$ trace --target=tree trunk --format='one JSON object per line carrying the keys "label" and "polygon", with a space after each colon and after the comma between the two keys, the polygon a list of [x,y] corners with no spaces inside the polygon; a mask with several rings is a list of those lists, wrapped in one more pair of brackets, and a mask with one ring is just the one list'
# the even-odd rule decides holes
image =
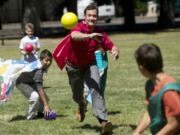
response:
{"label": "tree trunk", "polygon": [[174,13],[175,13],[174,10],[174,0],[159,0],[160,4],[160,15],[158,19],[158,26],[161,28],[168,28],[174,26],[175,22],[174,18],[175,20]]}
{"label": "tree trunk", "polygon": [[55,19],[54,13],[55,13],[54,9],[56,4],[58,4],[56,2],[52,2],[52,0],[44,0],[42,6],[43,6],[41,10],[42,10],[41,13],[42,11],[45,17],[45,20],[52,21]]}
{"label": "tree trunk", "polygon": [[2,29],[2,25],[1,18],[0,19],[0,31]]}
{"label": "tree trunk", "polygon": [[124,21],[124,25],[126,29],[134,29],[135,27],[135,21],[134,6],[134,0],[123,0],[122,3],[123,9]]}
{"label": "tree trunk", "polygon": [[77,14],[77,0],[66,0],[67,10],[70,12],[75,12],[73,13]]}
{"label": "tree trunk", "polygon": [[24,5],[22,5],[26,8],[24,8],[23,21],[23,29],[26,23],[32,23],[34,26],[34,35],[39,36],[40,36],[41,32],[40,22],[40,18],[36,8],[36,0],[26,0],[25,2],[24,0]]}
{"label": "tree trunk", "polygon": [[0,31],[2,28],[2,11],[0,7]]}
{"label": "tree trunk", "polygon": [[3,16],[2,12],[2,8],[4,4],[4,2],[7,2],[7,0],[0,0],[0,31],[2,28],[2,16]]}

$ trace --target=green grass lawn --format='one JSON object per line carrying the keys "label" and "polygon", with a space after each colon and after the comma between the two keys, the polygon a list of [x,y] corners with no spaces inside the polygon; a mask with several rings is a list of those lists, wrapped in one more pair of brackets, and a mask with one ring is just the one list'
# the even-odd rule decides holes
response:
{"label": "green grass lawn", "polygon": [[[107,85],[105,95],[106,102],[109,119],[113,124],[113,135],[131,135],[135,127],[136,127],[146,108],[144,100],[145,99],[144,92],[144,86],[146,79],[139,73],[134,57],[134,52],[138,46],[144,43],[151,42],[160,46],[164,60],[164,71],[179,81],[180,81],[180,37],[180,29],[173,29],[165,31],[134,33],[108,33],[112,41],[119,47],[120,53],[120,57],[118,61],[114,61],[112,56],[109,54],[109,65]],[[5,105],[0,105],[0,132],[4,135],[100,135],[100,125],[93,115],[91,105],[89,104],[84,122],[80,123],[76,122],[76,115],[77,105],[72,100],[72,95],[71,90],[68,84],[68,79],[65,70],[60,71],[54,61],[48,72],[44,77],[44,87],[50,99],[50,107],[57,112],[57,116],[56,120],[48,121],[43,119],[31,120],[22,120],[22,116],[26,114],[28,104],[28,100],[15,88],[12,93],[11,97]],[[20,40],[5,40],[5,47],[0,46],[0,57],[4,59],[20,59],[20,53],[18,48]],[[58,44],[63,38],[54,38],[52,39],[40,39],[41,46],[41,50],[46,48],[53,51]],[[150,134],[149,130],[146,130],[144,135]]]}

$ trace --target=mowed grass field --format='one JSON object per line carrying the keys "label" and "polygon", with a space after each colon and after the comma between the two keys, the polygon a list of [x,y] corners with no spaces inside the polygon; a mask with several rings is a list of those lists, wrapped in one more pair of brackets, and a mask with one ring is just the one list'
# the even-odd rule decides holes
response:
{"label": "mowed grass field", "polygon": [[[149,42],[157,44],[161,49],[164,60],[164,71],[175,78],[180,82],[180,29],[170,29],[165,31],[130,33],[108,33],[110,39],[119,47],[120,53],[120,60],[114,61],[112,56],[109,53],[109,64],[107,84],[105,92],[106,105],[109,116],[109,120],[113,123],[113,135],[131,135],[141,118],[146,108],[144,87],[146,80],[139,72],[134,58],[134,52],[138,47],[144,43],[149,43]],[[0,105],[0,134],[7,135],[99,135],[100,133],[101,127],[97,120],[93,115],[91,106],[89,103],[85,121],[79,124],[76,120],[76,116],[77,104],[73,103],[71,90],[68,83],[68,78],[65,70],[60,71],[54,60],[47,74],[44,75],[44,88],[50,99],[49,103],[51,108],[56,111],[57,115],[56,120],[48,121],[43,119],[29,120],[23,120],[22,118],[26,113],[28,105],[28,101],[15,87],[10,98],[6,105]],[[4,59],[20,59],[19,44],[20,40],[5,40],[5,46],[0,46],[0,57]],[[53,51],[58,44],[63,38],[42,39],[40,41],[42,50],[46,48]],[[146,130],[143,135],[148,135],[150,134],[149,130]]]}

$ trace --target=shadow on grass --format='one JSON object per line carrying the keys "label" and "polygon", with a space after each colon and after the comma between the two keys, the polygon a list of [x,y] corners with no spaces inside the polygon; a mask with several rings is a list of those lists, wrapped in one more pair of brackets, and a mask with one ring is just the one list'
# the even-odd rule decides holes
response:
{"label": "shadow on grass", "polygon": [[138,125],[128,124],[122,124],[118,125],[113,125],[113,129],[121,127],[129,127],[133,130],[135,130],[137,126]]}
{"label": "shadow on grass", "polygon": [[98,132],[102,129],[101,128],[100,126],[91,126],[90,124],[86,124],[78,127],[73,127],[73,129],[87,129],[96,130],[94,131]]}
{"label": "shadow on grass", "polygon": [[122,113],[119,111],[112,111],[107,113],[109,114],[107,115],[114,115]]}
{"label": "shadow on grass", "polygon": [[[86,129],[95,130],[96,132],[100,132],[101,130],[101,126],[91,126],[90,124],[86,124],[78,127],[73,127],[73,129]],[[113,125],[113,130],[120,127],[129,127],[133,130],[135,130],[137,126],[132,124],[121,124],[119,125]],[[109,135],[113,135],[113,132],[109,134]]]}
{"label": "shadow on grass", "polygon": [[14,117],[10,120],[8,122],[18,121],[23,120],[25,120],[27,118],[23,115],[18,115]]}
{"label": "shadow on grass", "polygon": [[67,117],[67,115],[56,115],[56,118],[60,117],[59,118],[63,117]]}
{"label": "shadow on grass", "polygon": [[[26,117],[23,115],[18,115],[14,117],[10,120],[7,122],[12,122],[17,121],[26,120]],[[36,117],[36,116],[32,119],[30,120],[36,120],[43,119],[43,117]],[[67,117],[67,115],[56,115],[56,119],[60,117]]]}
{"label": "shadow on grass", "polygon": [[48,86],[44,86],[46,87],[43,87],[43,89],[47,89],[52,88]]}

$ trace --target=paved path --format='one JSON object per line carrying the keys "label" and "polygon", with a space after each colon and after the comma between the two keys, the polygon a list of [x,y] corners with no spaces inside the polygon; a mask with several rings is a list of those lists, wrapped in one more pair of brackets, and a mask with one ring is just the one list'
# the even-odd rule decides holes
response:
{"label": "paved path", "polygon": [[[41,22],[41,26],[43,33],[43,35],[44,37],[49,36],[62,35],[62,36],[66,35],[69,31],[63,28],[60,22],[60,19],[59,21]],[[105,23],[105,21],[103,20],[98,21],[97,25],[103,29],[103,30],[107,32],[110,31],[120,31],[124,30],[123,24],[124,22],[124,18],[122,17],[118,17],[120,18],[113,18],[111,22],[112,23]],[[155,25],[157,21],[157,17],[151,17],[137,16],[139,17],[135,17],[137,29],[142,30],[149,30],[158,28]],[[7,24],[4,24],[2,25],[2,29],[9,29],[14,30],[21,29],[21,23],[11,23]],[[180,18],[176,18],[176,21],[180,22]]]}
{"label": "paved path", "polygon": [[[104,20],[100,20],[98,21],[98,25],[107,25],[105,26],[112,25],[118,25],[116,24],[120,25],[124,23],[124,18],[122,17],[117,17],[119,18],[114,17],[114,19],[113,17],[110,23],[105,23],[105,21]],[[41,22],[41,27],[44,28],[62,27],[62,26],[60,22],[61,21],[48,21],[44,22]],[[141,17],[136,17],[136,23],[155,23],[157,21],[157,17],[143,17],[139,16]],[[21,23],[7,23],[9,24],[4,24],[2,25],[2,29],[21,29]]]}

